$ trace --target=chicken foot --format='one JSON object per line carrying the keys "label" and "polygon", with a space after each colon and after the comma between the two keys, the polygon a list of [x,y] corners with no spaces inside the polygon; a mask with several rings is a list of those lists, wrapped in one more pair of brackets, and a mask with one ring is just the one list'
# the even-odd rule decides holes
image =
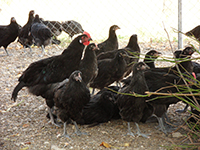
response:
{"label": "chicken foot", "polygon": [[72,119],[73,124],[75,125],[76,131],[73,133],[79,136],[82,135],[87,135],[87,133],[79,131],[81,130],[79,129],[77,124],[75,120],[74,122]]}
{"label": "chicken foot", "polygon": [[58,127],[62,127],[60,125],[56,124],[52,113],[52,109],[48,107],[48,111],[50,118],[49,124],[50,122],[53,126],[54,125]]}
{"label": "chicken foot", "polygon": [[141,133],[141,131],[139,127],[138,123],[135,122],[137,129],[137,135],[140,136],[147,138],[151,138],[148,136],[149,134],[148,135],[146,134]]}
{"label": "chicken foot", "polygon": [[65,137],[71,139],[69,135],[68,136],[66,128],[67,122],[64,122],[64,127],[63,125],[64,132],[63,130],[63,135],[61,135],[61,137]]}

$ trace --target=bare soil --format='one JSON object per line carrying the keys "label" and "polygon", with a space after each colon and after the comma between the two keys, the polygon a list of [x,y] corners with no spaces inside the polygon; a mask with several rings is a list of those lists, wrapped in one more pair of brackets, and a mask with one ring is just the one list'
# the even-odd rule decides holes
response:
{"label": "bare soil", "polygon": [[[29,52],[29,48],[25,53],[23,48],[17,43],[13,43],[9,45],[8,50],[12,56],[6,56],[4,50],[0,49],[0,60],[1,64],[0,69],[0,133],[0,149],[5,150],[59,150],[72,149],[79,150],[86,149],[90,150],[105,149],[105,147],[109,147],[112,149],[140,150],[145,149],[153,150],[164,149],[168,149],[175,144],[183,144],[190,141],[185,141],[181,143],[187,131],[183,130],[179,130],[175,132],[178,136],[176,137],[174,133],[166,135],[155,127],[159,124],[156,122],[152,122],[143,124],[139,124],[141,131],[146,134],[151,134],[149,139],[142,137],[133,137],[126,135],[127,131],[127,123],[121,120],[115,120],[93,127],[89,128],[86,126],[79,126],[83,132],[87,132],[89,134],[87,135],[78,136],[73,134],[75,127],[70,124],[66,127],[71,139],[60,137],[64,129],[56,127],[48,123],[49,120],[46,117],[47,111],[47,107],[43,98],[29,94],[26,88],[23,89],[19,92],[17,102],[11,101],[11,95],[12,91],[18,82],[18,79],[23,71],[33,62],[47,57],[60,54],[65,49],[54,45],[46,47],[46,55],[42,57],[37,56],[41,53],[41,48],[34,47],[32,53]],[[180,126],[189,115],[188,113],[179,114],[175,113],[176,109],[186,106],[181,102],[175,105],[172,105],[168,111],[168,115],[172,123]],[[172,56],[171,53],[170,48],[161,43],[162,44],[140,45],[143,54],[147,52],[150,49],[154,48],[163,53],[163,57],[168,56]],[[156,61],[156,66],[165,66],[169,65],[168,63]],[[131,123],[132,132],[136,132],[136,127],[134,123]]]}

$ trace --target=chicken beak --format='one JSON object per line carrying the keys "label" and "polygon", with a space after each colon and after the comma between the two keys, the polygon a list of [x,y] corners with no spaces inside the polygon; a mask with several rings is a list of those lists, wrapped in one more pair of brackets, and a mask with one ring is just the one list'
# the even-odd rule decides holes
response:
{"label": "chicken beak", "polygon": [[79,75],[75,77],[75,80],[81,82],[82,82],[82,78],[80,74],[80,73],[77,74]]}
{"label": "chicken beak", "polygon": [[115,31],[122,28],[119,27],[116,27],[115,30]]}
{"label": "chicken beak", "polygon": [[145,65],[142,66],[141,70],[151,69],[150,68],[149,66],[145,64]]}
{"label": "chicken beak", "polygon": [[96,46],[95,50],[100,50],[98,46],[95,44]]}
{"label": "chicken beak", "polygon": [[163,54],[161,52],[157,52],[157,54],[156,52],[154,56],[157,57],[161,56]]}

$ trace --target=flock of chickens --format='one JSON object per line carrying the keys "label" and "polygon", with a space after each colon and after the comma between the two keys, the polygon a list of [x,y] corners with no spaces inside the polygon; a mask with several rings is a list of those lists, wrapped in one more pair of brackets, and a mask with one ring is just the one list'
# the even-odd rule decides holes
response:
{"label": "flock of chickens", "polygon": [[[77,124],[83,125],[87,124],[93,126],[114,119],[122,119],[128,122],[128,135],[135,136],[130,127],[130,122],[135,122],[137,129],[137,134],[146,138],[150,137],[140,131],[138,123],[141,122],[145,123],[150,117],[155,116],[158,120],[160,128],[166,134],[170,129],[166,124],[167,117],[166,113],[170,104],[174,104],[182,100],[176,96],[147,95],[146,91],[160,93],[174,93],[185,92],[188,86],[195,90],[199,88],[195,83],[199,81],[200,77],[200,65],[190,59],[195,50],[193,47],[187,47],[183,50],[178,50],[174,52],[175,59],[177,63],[173,66],[162,68],[155,67],[154,61],[162,54],[155,50],[151,50],[146,54],[143,62],[139,62],[140,54],[140,48],[137,41],[137,34],[132,34],[126,47],[118,49],[118,40],[116,34],[116,30],[121,29],[116,25],[112,25],[109,30],[109,37],[103,42],[98,44],[90,43],[92,39],[89,33],[83,30],[81,32],[82,34],[73,39],[69,46],[59,55],[47,58],[31,63],[18,79],[19,82],[14,89],[12,93],[12,100],[16,101],[18,93],[23,87],[27,87],[30,93],[34,95],[43,97],[46,101],[48,108],[48,116],[52,124],[60,127],[59,118],[64,124],[64,131],[63,136],[70,138],[66,130],[67,123],[73,123],[76,128],[76,135],[86,134],[80,131]],[[7,29],[4,34],[5,41],[1,34],[0,42],[0,46],[4,46],[5,50],[9,43],[7,41],[9,38],[12,43],[19,34],[18,40],[23,46],[31,48],[32,43],[43,48],[49,44],[53,32],[46,26],[42,23],[38,15],[33,16],[34,11],[30,11],[27,24],[19,30],[19,26],[14,18],[11,18],[11,23],[7,27],[11,29],[9,34]],[[199,101],[199,96],[188,96],[187,98],[190,102]],[[88,88],[93,88],[92,93]],[[94,89],[99,89],[96,94]],[[191,111],[196,111],[192,107]],[[15,38],[10,35],[16,35]],[[112,83],[116,82],[116,86]]]}
{"label": "flock of chickens", "polygon": [[0,26],[0,47],[3,46],[8,56],[7,46],[12,42],[15,41],[18,36],[18,42],[22,44],[25,50],[27,47],[32,51],[31,47],[33,44],[37,46],[42,47],[42,52],[41,57],[44,53],[44,47],[52,43],[53,44],[60,44],[60,42],[56,37],[60,35],[62,31],[66,32],[71,38],[76,34],[83,33],[83,29],[81,25],[77,22],[73,20],[66,21],[61,23],[57,21],[50,21],[39,18],[39,16],[37,13],[34,17],[34,10],[29,11],[29,15],[27,23],[22,27],[17,23],[14,17],[12,17],[9,25],[7,26]]}

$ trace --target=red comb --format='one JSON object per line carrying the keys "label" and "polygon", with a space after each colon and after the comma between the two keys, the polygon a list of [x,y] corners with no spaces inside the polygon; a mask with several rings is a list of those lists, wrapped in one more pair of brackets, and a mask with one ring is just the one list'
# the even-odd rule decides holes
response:
{"label": "red comb", "polygon": [[84,31],[83,34],[87,35],[89,39],[90,38],[91,38],[90,34],[88,32]]}

